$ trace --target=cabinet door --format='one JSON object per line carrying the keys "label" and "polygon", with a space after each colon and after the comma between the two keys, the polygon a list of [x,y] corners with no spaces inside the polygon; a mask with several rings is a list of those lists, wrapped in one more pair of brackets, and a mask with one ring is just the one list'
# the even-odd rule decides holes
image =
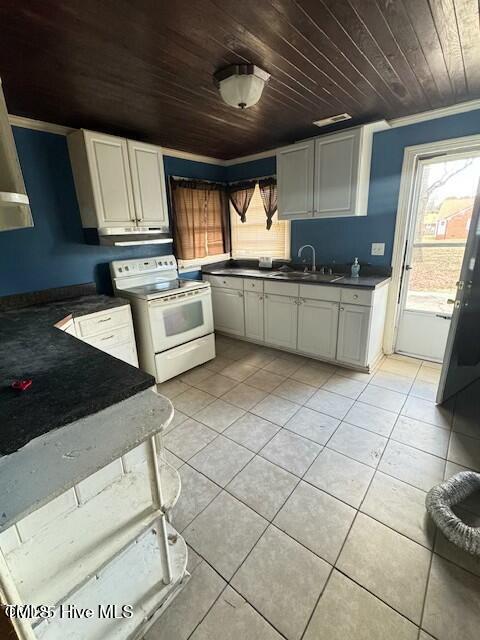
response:
{"label": "cabinet door", "polygon": [[126,139],[85,131],[85,142],[99,227],[114,227],[131,226],[136,223],[132,192],[131,179]]}
{"label": "cabinet door", "polygon": [[108,350],[106,352],[115,357],[135,367],[138,367],[138,359],[137,355],[136,346],[134,342],[130,342],[119,345]]}
{"label": "cabinet door", "polygon": [[264,294],[264,312],[265,342],[269,344],[283,347],[291,349],[296,349],[297,343],[297,332],[298,298],[269,294]]}
{"label": "cabinet door", "polygon": [[310,354],[330,359],[335,359],[336,353],[338,326],[339,305],[335,302],[321,301],[300,298],[298,322],[298,350]]}
{"label": "cabinet door", "polygon": [[315,140],[315,178],[314,201],[314,217],[354,216],[356,212],[356,196],[358,173],[360,134],[360,129],[347,132],[323,136]]}
{"label": "cabinet door", "polygon": [[212,287],[211,291],[214,321],[214,325],[216,330],[233,335],[241,336],[245,336],[245,317],[243,292],[231,289]]}
{"label": "cabinet door", "polygon": [[290,219],[312,217],[313,211],[313,187],[314,165],[314,140],[304,143],[293,145],[287,148],[280,150],[277,154],[278,207],[278,219]]}
{"label": "cabinet door", "polygon": [[264,341],[264,309],[263,294],[251,291],[246,291],[244,295],[245,305],[245,334],[247,338],[249,338],[260,341]]}
{"label": "cabinet door", "polygon": [[367,342],[371,308],[358,305],[353,305],[341,304],[339,315],[339,323],[337,347],[337,360],[343,362],[364,367],[367,365],[367,357],[368,347]]}
{"label": "cabinet door", "polygon": [[169,223],[163,160],[163,155],[158,147],[129,140],[128,149],[132,180],[136,216],[139,226],[146,226],[158,228],[168,231]]}

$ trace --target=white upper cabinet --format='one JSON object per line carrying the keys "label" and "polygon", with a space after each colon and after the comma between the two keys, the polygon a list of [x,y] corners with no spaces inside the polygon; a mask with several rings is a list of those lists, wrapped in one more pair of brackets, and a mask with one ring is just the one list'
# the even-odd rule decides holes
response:
{"label": "white upper cabinet", "polygon": [[127,140],[118,137],[82,130],[73,133],[68,137],[68,141],[74,175],[77,194],[84,227],[122,227],[135,225],[136,221],[128,155]]}
{"label": "white upper cabinet", "polygon": [[356,189],[358,181],[358,170],[359,156],[358,152],[360,141],[360,129],[355,129],[341,134],[335,134],[318,138],[315,142],[315,175],[314,198],[314,217],[331,216],[355,216],[356,204]]}
{"label": "white upper cabinet", "polygon": [[162,153],[160,149],[154,146],[135,142],[114,136],[84,130],[80,130],[68,135],[68,143],[83,226],[88,228],[143,227],[168,229],[168,215]]}
{"label": "white upper cabinet", "polygon": [[136,217],[139,225],[144,226],[163,228],[167,231],[169,225],[163,159],[163,155],[158,147],[144,143],[128,140],[128,150],[132,180]]}
{"label": "white upper cabinet", "polygon": [[326,135],[281,149],[277,154],[278,210],[280,219],[321,218],[355,216],[367,215],[368,195],[373,134],[387,127],[385,121],[371,124]]}
{"label": "white upper cabinet", "polygon": [[290,219],[312,217],[313,213],[314,160],[314,141],[308,141],[280,150],[277,154],[278,211],[278,219]]}

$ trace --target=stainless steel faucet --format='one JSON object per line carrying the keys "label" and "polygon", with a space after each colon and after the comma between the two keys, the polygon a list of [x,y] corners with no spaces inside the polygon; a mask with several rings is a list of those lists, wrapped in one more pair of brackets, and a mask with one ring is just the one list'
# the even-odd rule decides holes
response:
{"label": "stainless steel faucet", "polygon": [[301,246],[298,251],[297,257],[301,257],[302,251],[306,248],[310,248],[312,251],[312,272],[316,272],[316,256],[315,249],[312,245],[308,244]]}

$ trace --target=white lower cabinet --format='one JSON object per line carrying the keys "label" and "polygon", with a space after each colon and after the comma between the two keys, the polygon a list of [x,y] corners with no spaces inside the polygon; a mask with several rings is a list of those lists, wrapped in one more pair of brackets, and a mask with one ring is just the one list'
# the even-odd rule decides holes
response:
{"label": "white lower cabinet", "polygon": [[245,291],[244,297],[245,305],[245,336],[253,340],[264,341],[264,309],[263,294],[252,291]]}
{"label": "white lower cabinet", "polygon": [[341,304],[340,308],[338,330],[337,352],[336,357],[338,361],[353,365],[364,367],[367,366],[368,342],[368,331],[371,312],[371,308],[358,305]]}
{"label": "white lower cabinet", "polygon": [[222,288],[212,287],[211,291],[212,295],[212,302],[215,330],[238,336],[245,336],[245,325],[244,296],[243,292],[235,289]]}
{"label": "white lower cabinet", "polygon": [[211,283],[212,300],[215,329],[219,332],[252,340],[270,346],[297,352],[315,358],[368,370],[377,363],[383,352],[382,347],[388,286],[382,286],[372,290],[322,285],[300,284],[275,280],[257,280],[207,274],[203,278]]}
{"label": "white lower cabinet", "polygon": [[55,326],[69,334],[112,356],[138,368],[138,359],[131,312],[129,304],[113,309],[109,309],[73,318],[66,322],[62,321]]}
{"label": "white lower cabinet", "polygon": [[300,301],[298,315],[298,335],[297,350],[328,359],[335,359],[336,355],[338,326],[339,306],[337,302],[333,302],[314,300],[301,298]]}
{"label": "white lower cabinet", "polygon": [[264,301],[265,329],[265,342],[269,344],[291,349],[296,349],[297,345],[297,328],[298,298],[271,294],[264,294]]}

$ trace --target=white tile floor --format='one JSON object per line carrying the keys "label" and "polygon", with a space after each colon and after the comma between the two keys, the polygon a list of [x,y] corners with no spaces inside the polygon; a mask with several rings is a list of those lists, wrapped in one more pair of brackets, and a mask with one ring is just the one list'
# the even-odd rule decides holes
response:
{"label": "white tile floor", "polygon": [[[477,640],[480,636],[480,560],[465,555],[436,532],[424,509],[425,492],[433,485],[465,467],[480,470],[479,392],[465,391],[449,409],[435,407],[434,398],[440,369],[434,365],[396,356],[385,359],[372,375],[354,372],[293,355],[217,336],[217,359],[159,387],[160,392],[171,398],[178,413],[164,440],[170,459],[179,469],[183,485],[181,497],[173,513],[173,521],[190,546],[190,582],[146,636],[146,640],[418,640]],[[478,502],[470,500],[463,515],[476,526],[480,525]]]}

